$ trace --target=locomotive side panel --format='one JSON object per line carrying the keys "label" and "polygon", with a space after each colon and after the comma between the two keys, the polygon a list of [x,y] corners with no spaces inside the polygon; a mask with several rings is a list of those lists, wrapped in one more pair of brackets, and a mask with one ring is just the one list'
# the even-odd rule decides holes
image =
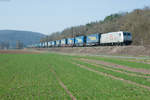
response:
{"label": "locomotive side panel", "polygon": [[101,35],[100,43],[102,44],[113,43],[120,43],[124,42],[123,36],[123,32],[109,32],[111,33],[106,33]]}

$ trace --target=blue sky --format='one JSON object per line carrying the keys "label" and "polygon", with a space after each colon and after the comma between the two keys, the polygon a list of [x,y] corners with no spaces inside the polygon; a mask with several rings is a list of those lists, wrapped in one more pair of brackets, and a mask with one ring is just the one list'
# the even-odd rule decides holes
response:
{"label": "blue sky", "polygon": [[0,30],[7,29],[19,30],[23,30],[39,32],[46,34],[50,34],[50,33],[58,31],[61,31],[66,28],[73,26],[79,25],[83,25],[89,22],[103,20],[105,16],[107,16],[113,13],[124,12],[128,11],[129,12],[130,12],[134,9],[138,8],[142,8],[146,6],[150,6],[150,0],[5,0],[0,0]]}

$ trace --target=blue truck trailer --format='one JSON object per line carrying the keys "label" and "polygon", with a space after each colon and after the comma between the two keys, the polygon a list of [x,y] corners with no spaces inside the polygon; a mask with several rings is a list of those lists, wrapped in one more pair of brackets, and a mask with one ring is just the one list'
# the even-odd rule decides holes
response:
{"label": "blue truck trailer", "polygon": [[56,45],[54,46],[58,47],[61,46],[61,40],[56,40]]}
{"label": "blue truck trailer", "polygon": [[44,42],[42,42],[42,47],[45,48],[46,47],[46,43]]}
{"label": "blue truck trailer", "polygon": [[40,49],[41,48],[43,47],[41,41],[39,45],[40,45]]}
{"label": "blue truck trailer", "polygon": [[75,46],[85,46],[86,42],[86,36],[77,36],[79,37],[75,37]]}
{"label": "blue truck trailer", "polygon": [[98,34],[94,34],[88,35],[86,37],[86,44],[87,46],[98,45],[100,44],[100,37],[101,37],[100,33],[96,33]]}
{"label": "blue truck trailer", "polygon": [[67,46],[74,46],[75,42],[75,39],[73,38],[68,38],[67,41]]}
{"label": "blue truck trailer", "polygon": [[56,41],[51,41],[52,45],[52,47],[55,47],[56,45]]}
{"label": "blue truck trailer", "polygon": [[67,39],[62,39],[61,42],[61,46],[63,47],[67,46]]}
{"label": "blue truck trailer", "polygon": [[48,47],[51,47],[51,41],[48,42]]}
{"label": "blue truck trailer", "polygon": [[49,41],[48,43],[48,47],[52,47],[53,42],[52,44],[53,41]]}

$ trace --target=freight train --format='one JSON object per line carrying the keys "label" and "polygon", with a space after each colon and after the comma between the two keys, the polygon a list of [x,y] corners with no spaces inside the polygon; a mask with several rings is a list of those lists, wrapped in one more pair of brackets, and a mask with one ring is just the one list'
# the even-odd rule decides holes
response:
{"label": "freight train", "polygon": [[101,34],[101,33],[92,34],[84,36],[78,36],[73,38],[69,38],[58,40],[52,41],[42,42],[38,44],[32,46],[35,47],[42,48],[57,47],[78,47],[83,46],[81,47],[88,46],[108,46],[113,45],[111,46],[116,45],[130,45],[132,42],[132,34],[129,32],[119,31],[117,32],[113,32],[105,33]]}

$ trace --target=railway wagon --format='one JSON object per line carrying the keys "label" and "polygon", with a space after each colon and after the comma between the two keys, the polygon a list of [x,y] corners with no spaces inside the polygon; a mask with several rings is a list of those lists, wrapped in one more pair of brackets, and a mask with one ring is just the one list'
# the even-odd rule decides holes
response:
{"label": "railway wagon", "polygon": [[42,48],[42,43],[40,42],[39,44],[39,48]]}
{"label": "railway wagon", "polygon": [[61,42],[61,47],[63,47],[67,46],[67,39],[62,39]]}
{"label": "railway wagon", "polygon": [[95,34],[87,35],[86,38],[86,45],[89,46],[99,45],[100,44],[100,40],[101,34],[99,33]]}
{"label": "railway wagon", "polygon": [[44,48],[47,48],[48,46],[48,42],[44,42]]}
{"label": "railway wagon", "polygon": [[48,43],[48,47],[51,47],[52,45],[52,41],[49,41]]}
{"label": "railway wagon", "polygon": [[61,46],[61,40],[56,40],[56,45],[54,46],[59,47]]}
{"label": "railway wagon", "polygon": [[103,34],[101,34],[100,43],[102,45],[119,45],[120,44],[121,45],[126,44],[126,45],[131,43],[132,41],[131,33],[127,32],[120,31],[118,32],[111,32]]}
{"label": "railway wagon", "polygon": [[86,44],[86,36],[77,36],[79,37],[75,37],[75,46],[85,46]]}
{"label": "railway wagon", "polygon": [[44,42],[41,43],[42,48],[44,48]]}
{"label": "railway wagon", "polygon": [[42,42],[41,45],[42,48],[46,47],[45,46],[45,42]]}
{"label": "railway wagon", "polygon": [[67,38],[67,46],[74,46],[75,38]]}
{"label": "railway wagon", "polygon": [[41,43],[39,43],[38,46],[38,48],[41,48]]}
{"label": "railway wagon", "polygon": [[56,41],[51,41],[52,45],[50,46],[55,47],[56,43]]}

